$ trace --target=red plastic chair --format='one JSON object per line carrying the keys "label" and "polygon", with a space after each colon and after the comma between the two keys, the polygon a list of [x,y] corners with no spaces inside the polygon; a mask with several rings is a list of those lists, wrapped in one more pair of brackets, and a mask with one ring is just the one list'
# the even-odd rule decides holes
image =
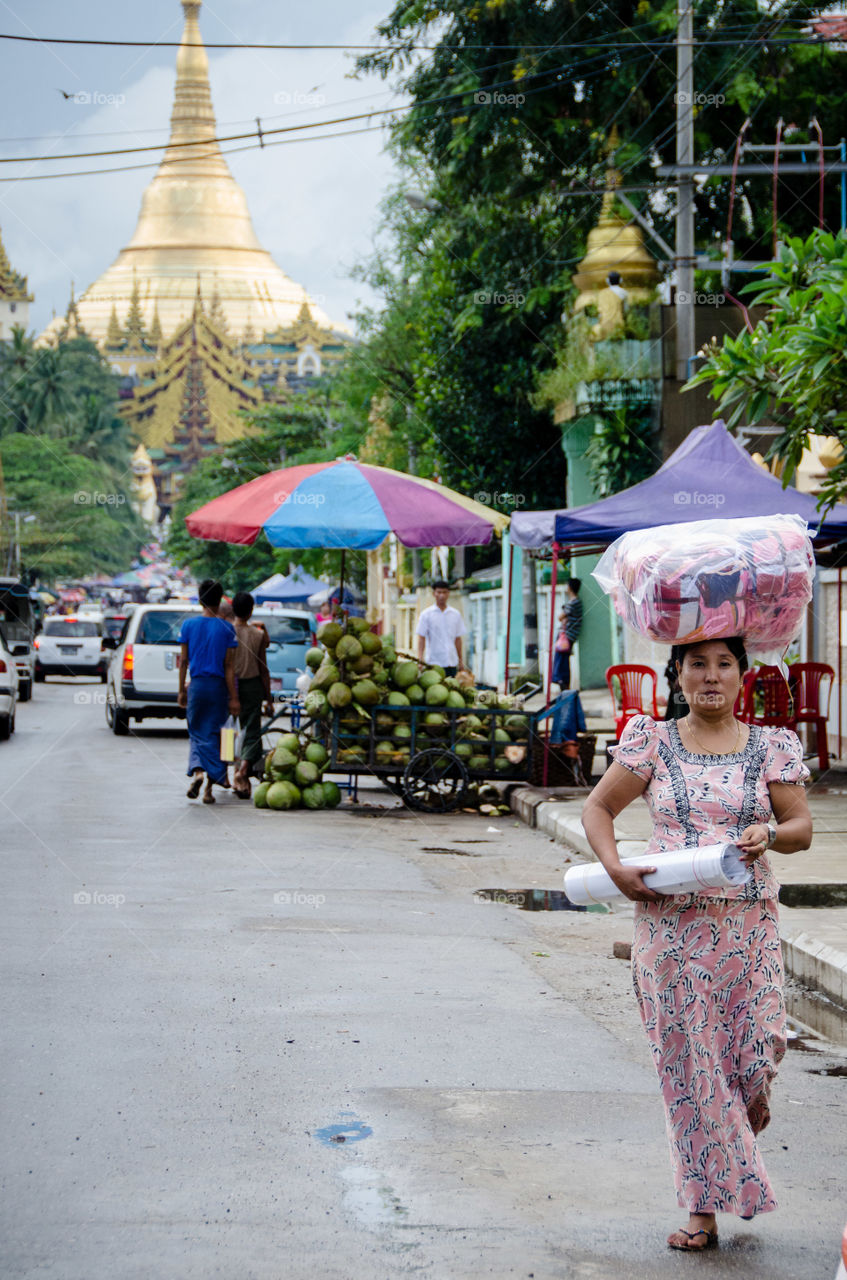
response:
{"label": "red plastic chair", "polygon": [[[790,664],[788,668],[790,683],[794,701],[794,723],[809,723],[815,725],[819,765],[825,771],[829,766],[827,727],[831,696],[835,677],[834,669],[828,664],[812,662]],[[826,694],[826,705],[824,711],[822,686],[824,681],[828,682]]]}
{"label": "red plastic chair", "polygon": [[[632,664],[612,666],[606,670],[606,680],[613,702],[617,738],[620,740],[627,721],[635,715],[649,715],[656,719],[660,718],[656,701],[657,693],[657,674],[647,666]],[[644,694],[645,679],[649,683],[648,695],[646,700]],[[651,699],[651,705],[643,704]]]}
{"label": "red plastic chair", "polygon": [[[795,727],[789,686],[779,667],[763,666],[749,671],[744,675],[740,697],[741,703],[738,718],[745,723],[766,726]],[[756,694],[761,696],[763,705],[761,710],[756,710]]]}

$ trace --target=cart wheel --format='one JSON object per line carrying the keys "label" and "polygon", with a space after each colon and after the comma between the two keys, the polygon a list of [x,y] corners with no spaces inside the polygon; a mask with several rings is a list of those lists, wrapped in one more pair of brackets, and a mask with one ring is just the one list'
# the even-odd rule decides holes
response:
{"label": "cart wheel", "polygon": [[453,811],[462,805],[468,785],[468,773],[463,761],[448,750],[433,748],[420,751],[412,758],[403,775],[402,795],[405,802],[410,808],[432,813]]}

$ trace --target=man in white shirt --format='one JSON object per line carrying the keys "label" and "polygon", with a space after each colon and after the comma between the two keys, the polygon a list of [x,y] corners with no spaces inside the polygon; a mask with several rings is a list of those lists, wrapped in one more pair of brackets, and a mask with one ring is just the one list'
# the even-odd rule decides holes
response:
{"label": "man in white shirt", "polygon": [[433,584],[435,604],[428,607],[421,614],[416,631],[418,639],[418,657],[420,662],[443,667],[446,675],[455,675],[458,669],[466,670],[462,655],[462,637],[466,632],[465,624],[458,610],[448,605],[449,587],[446,582],[439,581]]}

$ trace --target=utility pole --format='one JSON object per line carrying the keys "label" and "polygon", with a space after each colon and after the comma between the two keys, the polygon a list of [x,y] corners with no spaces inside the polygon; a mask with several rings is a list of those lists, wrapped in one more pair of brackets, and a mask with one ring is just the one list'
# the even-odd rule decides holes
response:
{"label": "utility pole", "polygon": [[[695,262],[694,227],[694,174],[681,174],[678,178],[678,209],[676,219],[676,263],[677,285],[675,306],[676,336],[676,378],[684,383],[689,377],[690,358],[695,354],[694,270]],[[694,133],[693,20],[692,0],[677,0],[677,18],[676,162],[678,166],[694,164]]]}

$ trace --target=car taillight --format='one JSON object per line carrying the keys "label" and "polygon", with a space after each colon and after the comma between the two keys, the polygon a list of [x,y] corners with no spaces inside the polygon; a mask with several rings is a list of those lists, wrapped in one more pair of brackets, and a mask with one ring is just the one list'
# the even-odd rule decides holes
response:
{"label": "car taillight", "polygon": [[132,680],[134,668],[134,654],[132,645],[127,645],[124,652],[122,668],[122,680]]}
{"label": "car taillight", "polygon": [[34,640],[34,647],[36,650],[40,648],[41,637],[37,636]]}
{"label": "car taillight", "polygon": [[7,665],[3,659],[0,659],[0,673],[4,673],[8,671]]}

